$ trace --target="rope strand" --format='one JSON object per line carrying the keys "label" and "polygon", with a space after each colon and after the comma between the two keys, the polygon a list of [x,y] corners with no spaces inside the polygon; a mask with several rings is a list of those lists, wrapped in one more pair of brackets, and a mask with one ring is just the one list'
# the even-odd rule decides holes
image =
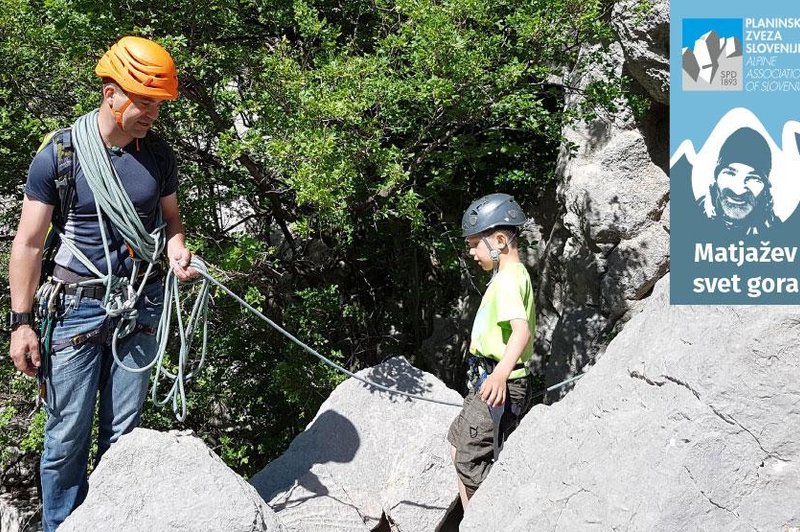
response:
{"label": "rope strand", "polygon": [[[171,401],[173,410],[179,422],[185,420],[187,413],[185,385],[204,365],[207,352],[207,307],[210,284],[218,287],[247,309],[304,350],[338,371],[373,388],[412,399],[459,408],[464,404],[440,400],[391,388],[362,377],[336,363],[310,347],[256,309],[209,274],[205,262],[194,256],[190,264],[202,278],[200,287],[190,315],[185,323],[181,312],[180,284],[172,269],[166,275],[164,289],[164,306],[156,335],[158,348],[154,359],[146,366],[134,368],[124,365],[117,352],[117,342],[135,330],[137,314],[136,307],[150,273],[162,254],[165,246],[165,228],[160,209],[157,209],[155,228],[152,232],[146,230],[120,179],[100,134],[96,110],[79,118],[74,125],[73,136],[77,156],[95,200],[98,221],[105,250],[106,274],[102,273],[81,251],[77,246],[62,234],[62,241],[78,260],[99,279],[85,284],[103,283],[107,288],[103,303],[107,316],[118,319],[111,341],[113,359],[122,368],[130,372],[141,373],[157,368],[152,388],[151,398],[156,405],[164,405]],[[131,276],[127,279],[114,276],[105,222],[106,216],[131,248],[134,262]],[[175,373],[166,369],[166,355],[173,310],[177,320],[180,343]],[[193,338],[199,326],[202,330],[201,358],[192,371],[186,374]],[[162,399],[158,399],[158,387],[161,380],[171,381],[172,385]],[[561,387],[580,378],[581,374],[539,392],[534,397]],[[137,289],[134,285],[142,261],[147,262],[147,268]]]}

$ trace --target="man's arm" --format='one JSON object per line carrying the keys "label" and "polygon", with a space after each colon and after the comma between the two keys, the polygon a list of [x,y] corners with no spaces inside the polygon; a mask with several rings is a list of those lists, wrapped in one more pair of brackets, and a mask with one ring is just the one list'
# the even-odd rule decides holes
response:
{"label": "man's arm", "polygon": [[190,262],[193,254],[185,247],[185,234],[179,210],[176,192],[161,198],[160,203],[163,219],[166,224],[167,254],[171,266],[178,279],[182,281],[187,281],[197,276],[196,270],[190,267]]}
{"label": "man's arm", "polygon": [[497,407],[503,405],[506,399],[506,382],[531,338],[531,334],[528,325],[528,321],[524,319],[511,319],[510,323],[512,331],[508,341],[502,358],[493,371],[484,382],[480,391],[481,398],[490,406]]}
{"label": "man's arm", "polygon": [[[34,299],[40,275],[42,250],[52,216],[54,206],[30,199],[26,196],[23,200],[21,217],[13,243],[9,263],[9,279],[12,311],[21,312],[32,312]],[[35,376],[37,367],[41,364],[38,348],[38,339],[35,332],[30,325],[20,325],[11,334],[10,355],[17,369],[30,376]]]}

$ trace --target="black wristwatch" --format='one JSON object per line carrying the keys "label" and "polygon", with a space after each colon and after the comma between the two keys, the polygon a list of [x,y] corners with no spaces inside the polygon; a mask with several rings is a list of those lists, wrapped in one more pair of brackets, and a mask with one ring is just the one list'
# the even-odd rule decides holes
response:
{"label": "black wristwatch", "polygon": [[33,325],[34,321],[34,317],[33,312],[20,312],[10,311],[10,317],[9,322],[11,330],[13,331],[21,325]]}

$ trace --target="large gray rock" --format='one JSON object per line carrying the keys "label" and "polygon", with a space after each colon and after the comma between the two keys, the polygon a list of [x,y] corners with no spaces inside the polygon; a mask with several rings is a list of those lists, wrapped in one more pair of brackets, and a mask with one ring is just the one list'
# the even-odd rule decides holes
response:
{"label": "large gray rock", "polygon": [[138,428],[123,437],[107,452],[90,478],[87,500],[59,527],[59,532],[98,530],[129,531],[185,531],[232,532],[279,531],[284,530],[272,511],[249,484],[229,468],[198,438],[189,434],[173,432],[167,433]]}
{"label": "large gray rock", "polygon": [[573,129],[566,135],[584,143],[584,149],[578,156],[564,161],[562,172],[566,179],[561,191],[568,210],[564,224],[574,234],[583,234],[597,244],[615,244],[624,239],[632,239],[653,223],[654,215],[663,210],[669,189],[669,179],[665,172],[652,161],[645,140],[640,132],[635,130],[616,130],[599,144],[588,143],[590,131]]}
{"label": "large gray rock", "polygon": [[658,280],[666,274],[669,268],[670,247],[668,230],[661,224],[653,223],[634,238],[621,241],[606,257],[607,268],[602,280],[602,289],[604,306],[611,317],[620,317],[629,307],[629,301],[641,300],[652,288]]}
{"label": "large gray rock", "polygon": [[[41,524],[36,517],[36,511],[30,508],[19,508],[15,505],[20,501],[15,500],[10,494],[0,494],[0,532],[32,532],[41,530]],[[35,493],[30,497],[35,499],[36,495]]]}
{"label": "large gray rock", "polygon": [[[24,452],[17,446],[9,446],[2,449],[5,454],[6,469],[0,472],[0,532],[35,532],[41,530],[39,500],[36,484],[38,474],[34,457]],[[26,421],[23,415],[12,419],[12,424],[18,423],[22,420]],[[6,407],[0,407],[1,415]]]}
{"label": "large gray rock", "polygon": [[[541,317],[536,340],[537,352],[549,356],[545,381],[551,385],[568,378],[600,356],[616,322],[625,317],[669,269],[669,238],[666,212],[669,195],[669,179],[665,171],[667,138],[663,133],[666,108],[654,103],[650,113],[636,120],[626,101],[620,100],[615,113],[602,113],[593,122],[568,125],[563,132],[566,143],[559,156],[557,171],[559,176],[558,199],[564,214],[554,228],[547,244],[537,300]],[[608,77],[608,71],[596,68],[572,73],[572,85],[583,86]],[[626,59],[619,44],[608,50],[607,64],[613,66],[615,75],[622,75]],[[567,106],[582,106],[582,95],[567,98]],[[548,394],[548,401],[563,396],[563,390]]]}
{"label": "large gray rock", "polygon": [[618,0],[614,5],[611,20],[625,53],[627,67],[631,74],[647,91],[654,100],[665,105],[669,105],[669,31],[670,13],[668,0]]}
{"label": "large gray rock", "polygon": [[554,405],[535,407],[510,437],[500,459],[472,501],[461,525],[461,531],[596,530],[784,530],[800,526],[800,389],[797,378],[800,362],[797,340],[800,329],[800,310],[796,307],[669,306],[667,278],[658,283],[640,314],[633,317],[608,347],[607,352],[567,397]]}
{"label": "large gray rock", "polygon": [[[297,436],[285,453],[252,478],[251,482],[290,531],[373,530],[385,516],[395,530],[412,532],[435,530],[457,498],[456,479],[449,455],[446,432],[451,421],[459,412],[458,408],[418,401],[376,390],[354,379],[350,379],[336,388],[304,432]],[[357,374],[385,386],[435,399],[461,404],[461,397],[432,376],[413,367],[403,357],[397,357]]]}

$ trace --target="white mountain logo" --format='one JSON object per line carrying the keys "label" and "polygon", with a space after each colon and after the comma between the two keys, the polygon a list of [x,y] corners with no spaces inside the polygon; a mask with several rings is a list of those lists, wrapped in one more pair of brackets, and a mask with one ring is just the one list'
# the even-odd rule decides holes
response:
{"label": "white mountain logo", "polygon": [[701,89],[705,88],[741,90],[742,54],[741,40],[735,36],[725,37],[720,37],[716,31],[712,30],[703,35],[695,41],[693,49],[687,47],[682,49],[682,67],[684,75],[684,89]]}

